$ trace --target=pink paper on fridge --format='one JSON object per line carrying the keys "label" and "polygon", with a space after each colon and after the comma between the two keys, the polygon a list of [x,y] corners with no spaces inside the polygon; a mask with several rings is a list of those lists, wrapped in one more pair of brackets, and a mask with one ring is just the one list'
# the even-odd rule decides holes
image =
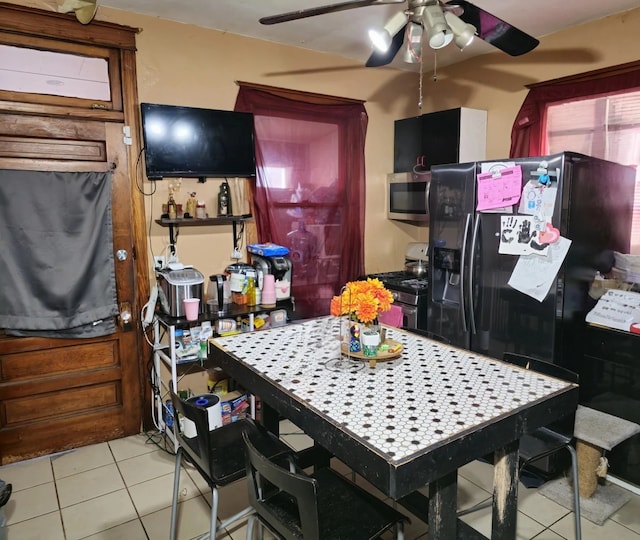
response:
{"label": "pink paper on fridge", "polygon": [[498,171],[483,173],[477,175],[478,192],[478,199],[477,210],[480,211],[509,206],[517,204],[520,199],[522,191],[522,168],[518,165],[516,166],[502,169]]}

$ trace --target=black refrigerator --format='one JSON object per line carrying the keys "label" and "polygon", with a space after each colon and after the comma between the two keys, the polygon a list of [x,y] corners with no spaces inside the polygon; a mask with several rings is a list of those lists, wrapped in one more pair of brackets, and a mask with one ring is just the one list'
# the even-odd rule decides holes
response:
{"label": "black refrigerator", "polygon": [[[498,210],[478,212],[478,174],[491,165],[487,162],[479,162],[433,166],[430,190],[429,298],[427,318],[427,329],[447,339],[454,345],[500,359],[504,352],[515,352],[554,362],[579,372],[582,351],[580,336],[585,324],[585,316],[596,303],[587,293],[596,272],[608,272],[613,265],[613,251],[629,252],[635,173],[633,168],[575,153],[565,152],[547,156],[500,160],[521,167],[522,183],[547,181],[556,188],[555,202],[548,205],[547,213],[552,212],[552,223],[562,237],[572,241],[557,272],[540,278],[551,280],[551,286],[543,298],[536,299],[511,286],[509,282],[520,256],[499,254],[501,235],[501,216],[518,215],[522,208],[517,204]],[[549,172],[543,178],[540,171]]]}

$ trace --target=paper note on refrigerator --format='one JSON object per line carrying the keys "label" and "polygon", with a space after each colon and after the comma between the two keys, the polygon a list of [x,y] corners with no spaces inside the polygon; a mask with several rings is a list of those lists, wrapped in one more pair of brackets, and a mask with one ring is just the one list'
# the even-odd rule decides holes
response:
{"label": "paper note on refrigerator", "polygon": [[549,245],[547,256],[527,255],[520,257],[508,282],[509,286],[541,302],[548,294],[571,245],[571,240],[560,236],[557,241]]}
{"label": "paper note on refrigerator", "polygon": [[514,205],[519,202],[522,191],[522,172],[521,168],[518,164],[517,166],[506,168],[492,172],[481,173],[477,175],[477,181],[478,185],[477,194],[478,201],[477,210],[481,211]]}
{"label": "paper note on refrigerator", "polygon": [[521,214],[526,214],[535,216],[541,221],[547,220],[551,221],[553,216],[557,194],[557,185],[543,186],[537,180],[533,180],[526,183],[523,189],[518,212]]}
{"label": "paper note on refrigerator", "polygon": [[509,215],[505,216],[501,216],[500,240],[498,252],[501,254],[514,255],[527,255],[534,254],[545,257],[548,253],[548,246],[553,241],[557,241],[559,234],[553,240],[549,239],[545,239],[546,228],[551,225],[539,221],[532,216]]}
{"label": "paper note on refrigerator", "polygon": [[[494,173],[503,170],[507,168],[514,167],[517,163],[509,161],[505,161],[493,162],[488,161],[486,162],[481,162],[480,165],[481,173]],[[491,213],[512,214],[514,211],[512,206],[504,206],[495,208],[483,210],[484,213]]]}

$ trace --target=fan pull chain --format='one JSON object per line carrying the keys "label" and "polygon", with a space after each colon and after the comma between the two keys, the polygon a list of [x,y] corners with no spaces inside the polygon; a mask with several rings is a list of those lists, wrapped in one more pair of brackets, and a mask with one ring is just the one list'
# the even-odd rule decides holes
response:
{"label": "fan pull chain", "polygon": [[423,62],[422,55],[420,56],[419,67],[419,93],[418,108],[421,112],[422,109],[423,101]]}
{"label": "fan pull chain", "polygon": [[436,82],[437,82],[438,78],[437,71],[437,53],[434,52],[434,64],[433,81]]}

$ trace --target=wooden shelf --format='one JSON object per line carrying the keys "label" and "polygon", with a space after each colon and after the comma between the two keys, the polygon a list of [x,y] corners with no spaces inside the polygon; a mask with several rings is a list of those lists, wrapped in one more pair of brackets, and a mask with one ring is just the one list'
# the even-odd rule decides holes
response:
{"label": "wooden shelf", "polygon": [[251,215],[240,215],[236,216],[215,217],[203,218],[180,218],[172,219],[166,218],[156,219],[155,222],[161,226],[166,227],[195,226],[208,226],[228,224],[233,224],[238,222],[242,222],[253,219]]}

